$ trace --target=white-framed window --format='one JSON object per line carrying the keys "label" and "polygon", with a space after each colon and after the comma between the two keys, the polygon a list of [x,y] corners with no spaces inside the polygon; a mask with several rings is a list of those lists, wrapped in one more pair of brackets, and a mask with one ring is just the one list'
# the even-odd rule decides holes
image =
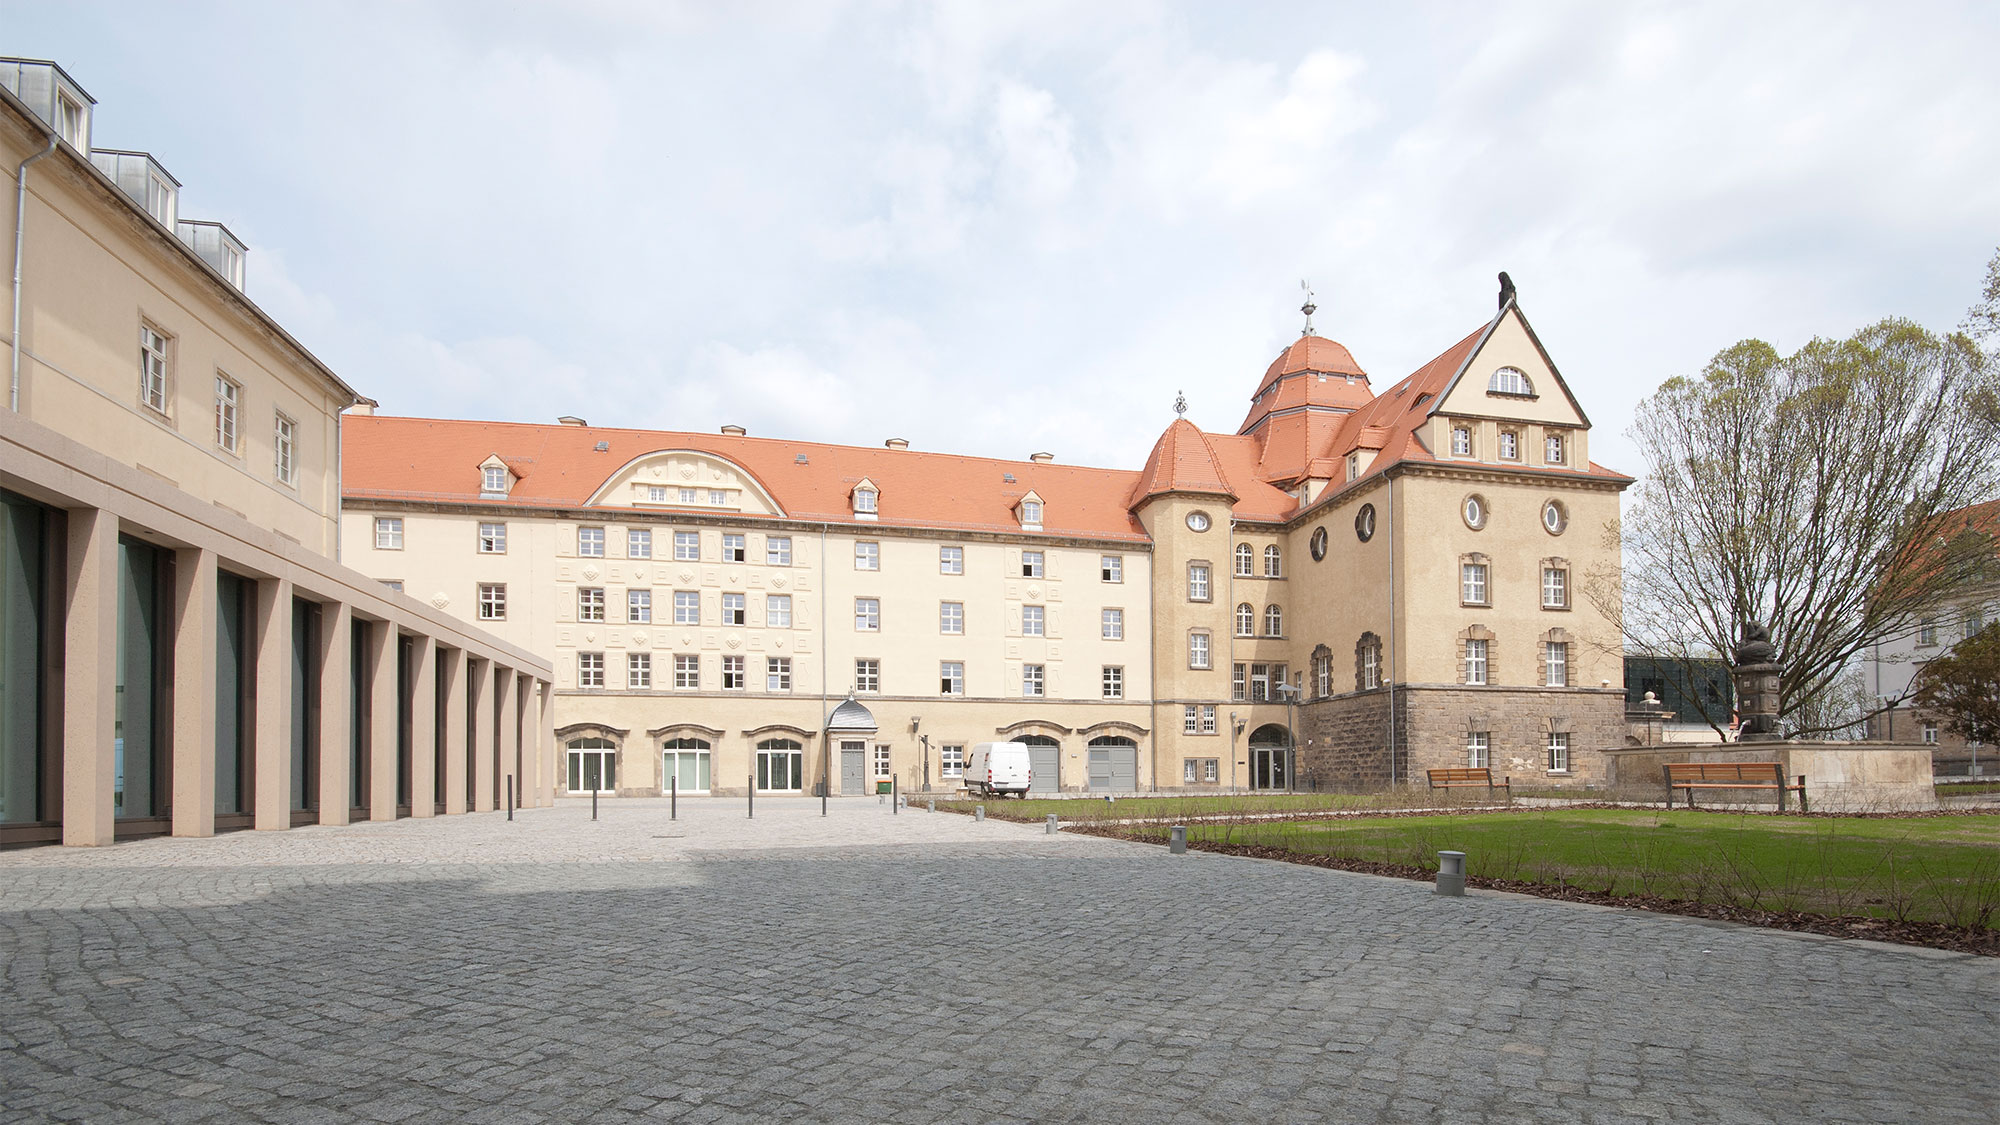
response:
{"label": "white-framed window", "polygon": [[1042,551],[1024,551],[1021,556],[1022,563],[1021,568],[1022,577],[1031,578],[1044,578],[1045,566],[1045,557]]}
{"label": "white-framed window", "polygon": [[1188,568],[1188,597],[1189,601],[1206,602],[1210,600],[1210,567],[1205,563],[1189,563]]}
{"label": "white-framed window", "polygon": [[646,488],[647,498],[648,503],[664,503],[668,502],[669,492],[666,486],[653,485]]}
{"label": "white-framed window", "polygon": [[1043,505],[1041,501],[1032,499],[1024,499],[1020,505],[1020,519],[1024,526],[1039,526],[1043,521]]}
{"label": "white-framed window", "polygon": [[1109,699],[1123,699],[1124,670],[1122,666],[1103,666],[1101,678],[1102,682],[1102,698]]}
{"label": "white-framed window", "polygon": [[1550,433],[1545,436],[1545,463],[1553,465],[1564,464],[1566,451],[1564,435],[1559,433]]}
{"label": "white-framed window", "polygon": [[1281,607],[1276,604],[1266,605],[1264,617],[1265,637],[1283,637],[1283,613]]}
{"label": "white-framed window", "polygon": [[490,522],[483,522],[478,525],[477,554],[504,554],[507,550],[507,527],[506,523]]}
{"label": "white-framed window", "polygon": [[1263,571],[1265,578],[1282,578],[1282,555],[1281,548],[1275,544],[1266,546],[1263,553]]}
{"label": "white-framed window", "polygon": [[873,746],[873,776],[878,779],[889,778],[892,773],[891,748],[889,744],[878,743]]}
{"label": "white-framed window", "polygon": [[567,790],[571,793],[614,793],[616,789],[617,761],[618,753],[616,744],[604,738],[586,737],[567,742]]}
{"label": "white-framed window", "polygon": [[1379,641],[1372,640],[1362,645],[1361,652],[1360,687],[1364,690],[1371,690],[1381,687],[1381,665],[1382,649]]}
{"label": "white-framed window", "polygon": [[760,741],[757,745],[755,782],[757,791],[784,792],[797,792],[803,789],[804,750],[799,743],[790,739],[777,738]]}
{"label": "white-framed window", "polygon": [[699,688],[699,671],[700,659],[698,655],[688,654],[676,654],[675,659],[675,675],[674,688],[682,690],[694,690]]}
{"label": "white-framed window", "polygon": [[959,635],[964,634],[964,605],[959,602],[940,602],[940,634]]}
{"label": "white-framed window", "polygon": [[1567,577],[1566,570],[1560,567],[1546,566],[1542,569],[1542,607],[1546,609],[1560,609],[1567,608]]}
{"label": "white-framed window", "polygon": [[1101,613],[1101,633],[1102,639],[1111,640],[1122,640],[1124,635],[1123,624],[1123,608],[1104,608]]}
{"label": "white-framed window", "polygon": [[699,593],[695,591],[675,591],[673,597],[673,623],[679,625],[699,625]]}
{"label": "white-framed window", "polygon": [[1481,563],[1462,563],[1461,568],[1461,600],[1463,604],[1485,606],[1488,602],[1488,565]]}
{"label": "white-framed window", "polygon": [[652,559],[652,533],[651,529],[634,528],[627,531],[627,557],[633,559]]}
{"label": "white-framed window", "polygon": [[1962,623],[1961,640],[1969,640],[1978,634],[1984,627],[1984,618],[1981,609],[1976,606],[1967,610]]}
{"label": "white-framed window", "polygon": [[746,663],[747,657],[740,655],[725,655],[721,657],[722,686],[722,690],[740,691],[745,689],[747,685]]}
{"label": "white-framed window", "polygon": [[233,454],[239,452],[241,388],[237,383],[218,373],[215,379],[215,405],[216,443],[218,447]]}
{"label": "white-framed window", "polygon": [[1467,756],[1468,766],[1472,768],[1490,768],[1491,763],[1490,752],[1491,747],[1490,732],[1485,731],[1467,732]]}
{"label": "white-framed window", "polygon": [[960,661],[941,661],[940,666],[940,694],[950,696],[964,695],[965,679],[964,663]]}
{"label": "white-framed window", "polygon": [[1254,554],[1254,548],[1248,543],[1238,543],[1234,549],[1233,555],[1235,576],[1244,577],[1253,576]]}
{"label": "white-framed window", "polygon": [[1451,452],[1458,456],[1469,456],[1472,451],[1472,443],[1471,432],[1468,427],[1458,426],[1452,428],[1451,439]]}
{"label": "white-framed window", "polygon": [[577,620],[581,622],[601,622],[605,620],[605,592],[604,588],[588,587],[579,587],[577,591]]}
{"label": "white-framed window", "polygon": [[1189,647],[1188,664],[1191,669],[1207,669],[1211,667],[1211,652],[1210,635],[1205,632],[1189,633]]}
{"label": "white-framed window", "polygon": [[296,484],[297,461],[296,443],[297,439],[297,422],[281,413],[275,415],[274,432],[274,469],[276,478],[280,483],[291,486]]}
{"label": "white-framed window", "polygon": [[1234,635],[1241,637],[1247,637],[1254,636],[1255,630],[1256,611],[1254,605],[1248,602],[1237,604],[1234,613]]}
{"label": "white-framed window", "polygon": [[81,150],[84,144],[84,127],[85,115],[81,104],[59,90],[56,95],[57,101],[57,119],[56,124],[59,135],[74,148]]}
{"label": "white-framed window", "polygon": [[1022,693],[1024,697],[1040,697],[1044,695],[1045,669],[1041,664],[1023,664]]}
{"label": "white-framed window", "polygon": [[792,595],[766,595],[766,626],[770,628],[792,628]]}
{"label": "white-framed window", "polygon": [[1545,642],[1544,646],[1545,686],[1568,686],[1568,642]]}
{"label": "white-framed window", "polygon": [[1100,560],[1101,580],[1106,583],[1122,583],[1122,556],[1116,555],[1103,555]]}
{"label": "white-framed window", "polygon": [[965,747],[960,744],[945,744],[940,747],[940,776],[947,778],[963,777],[965,758]]}
{"label": "white-framed window", "polygon": [[652,688],[652,665],[650,653],[628,653],[626,685],[629,690],[645,690]]}
{"label": "white-framed window", "polygon": [[[1208,735],[1213,735],[1217,733],[1217,707],[1213,704],[1202,704],[1201,709],[1201,734]],[[1212,774],[1210,780],[1214,779]]]}
{"label": "white-framed window", "polygon": [[790,566],[792,562],[792,539],[788,536],[771,536],[766,539],[766,566]]}
{"label": "white-framed window", "polygon": [[[1194,735],[1198,733],[1198,709],[1195,704],[1184,705],[1183,714],[1183,733],[1187,735]],[[1191,765],[1186,780],[1193,780],[1193,774]]]}
{"label": "white-framed window", "polygon": [[375,517],[375,547],[379,550],[404,550],[404,520],[399,517]]}
{"label": "white-framed window", "polygon": [[577,656],[578,688],[603,688],[605,671],[604,653],[600,652],[578,652]]}
{"label": "white-framed window", "polygon": [[[1183,777],[1184,783],[1195,783],[1198,775],[1198,759],[1184,759],[1184,773]],[[1192,733],[1191,729],[1188,733]]]}
{"label": "white-framed window", "polygon": [[1570,737],[1568,733],[1550,733],[1547,739],[1548,773],[1567,773],[1570,769]]}
{"label": "white-framed window", "polygon": [[855,691],[874,693],[880,691],[881,682],[880,661],[876,659],[856,659],[855,664]]}
{"label": "white-framed window", "polygon": [[746,536],[741,534],[725,533],[722,538],[722,562],[747,562]]}
{"label": "white-framed window", "polygon": [[1323,657],[1315,661],[1314,667],[1315,687],[1315,698],[1328,698],[1332,693],[1332,671],[1333,663],[1331,657]]}
{"label": "white-framed window", "polygon": [[872,488],[857,488],[853,494],[854,510],[857,514],[872,515],[878,514],[878,491]]}
{"label": "white-framed window", "polygon": [[880,601],[876,598],[856,598],[854,604],[855,627],[857,631],[880,631]]}
{"label": "white-framed window", "polygon": [[697,502],[698,492],[695,488],[679,488],[677,494],[678,503],[685,505],[692,505]]}
{"label": "white-framed window", "polygon": [[478,614],[479,619],[485,621],[506,620],[507,596],[507,588],[505,584],[498,583],[478,584],[477,596]]}
{"label": "white-framed window", "polygon": [[1249,698],[1251,702],[1261,702],[1277,699],[1273,687],[1284,680],[1281,674],[1275,677],[1272,673],[1272,666],[1265,663],[1252,663],[1250,667]]}
{"label": "white-framed window", "polygon": [[627,622],[632,623],[652,623],[652,592],[648,589],[628,589]]}
{"label": "white-framed window", "polygon": [[722,621],[723,626],[743,626],[747,624],[747,595],[743,593],[724,593],[721,597]]}
{"label": "white-framed window", "polygon": [[1213,758],[1202,759],[1203,765],[1203,781],[1207,783],[1217,783],[1219,779],[1219,759]]}
{"label": "white-framed window", "polygon": [[1499,459],[1511,461],[1519,459],[1519,438],[1517,432],[1510,430],[1502,430],[1499,434]]}
{"label": "white-framed window", "polygon": [[578,528],[578,557],[605,557],[605,528],[600,526],[584,526]]}
{"label": "white-framed window", "polygon": [[1915,644],[1921,647],[1930,647],[1938,644],[1938,629],[1936,620],[1932,618],[1927,618],[1919,622]]}
{"label": "white-framed window", "polygon": [[710,489],[708,492],[708,504],[716,506],[726,506],[730,500],[727,491]]}
{"label": "white-framed window", "polygon": [[1022,607],[1022,632],[1024,636],[1045,636],[1045,608],[1038,605],[1027,605]]}
{"label": "white-framed window", "polygon": [[699,561],[699,536],[697,532],[689,531],[677,531],[673,533],[674,557],[675,561]]}
{"label": "white-framed window", "polygon": [[662,744],[663,757],[662,786],[671,786],[680,793],[709,792],[711,784],[711,746],[706,740],[689,737],[665,739]]}
{"label": "white-framed window", "polygon": [[1249,700],[1248,664],[1240,662],[1232,663],[1232,701],[1243,702]]}
{"label": "white-framed window", "polygon": [[1939,726],[1933,722],[1924,722],[1921,727],[1922,737],[1922,743],[1933,746],[1939,742]]}
{"label": "white-framed window", "polygon": [[482,471],[482,492],[492,494],[506,494],[509,490],[509,471],[503,466],[483,466]]}
{"label": "white-framed window", "polygon": [[939,557],[940,573],[950,575],[962,575],[964,571],[964,555],[962,547],[954,546],[945,546],[939,548]]}
{"label": "white-framed window", "polygon": [[878,571],[880,567],[879,543],[870,541],[856,541],[854,549],[854,568],[858,571]]}
{"label": "white-framed window", "polygon": [[1466,665],[1466,684],[1471,685],[1484,685],[1488,683],[1488,641],[1481,639],[1468,639],[1466,643],[1465,655]]}
{"label": "white-framed window", "polygon": [[1489,392],[1494,393],[1526,396],[1533,394],[1532,386],[1524,372],[1512,367],[1503,367],[1496,370],[1489,381]]}
{"label": "white-framed window", "polygon": [[141,325],[140,386],[142,404],[163,415],[170,413],[170,368],[171,338],[147,325]]}

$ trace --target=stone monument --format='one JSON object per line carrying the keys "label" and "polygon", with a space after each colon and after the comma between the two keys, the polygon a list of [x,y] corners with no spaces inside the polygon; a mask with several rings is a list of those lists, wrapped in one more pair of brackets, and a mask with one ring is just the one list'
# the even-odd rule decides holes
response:
{"label": "stone monument", "polygon": [[1774,742],[1783,740],[1778,721],[1780,666],[1775,660],[1777,648],[1770,642],[1768,629],[1754,622],[1744,622],[1741,639],[1734,648],[1732,674],[1736,690],[1739,722],[1738,742]]}

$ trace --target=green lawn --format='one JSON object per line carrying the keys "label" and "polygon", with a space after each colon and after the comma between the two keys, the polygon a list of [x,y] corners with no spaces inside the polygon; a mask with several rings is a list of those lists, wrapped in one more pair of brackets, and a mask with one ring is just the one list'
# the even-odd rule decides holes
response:
{"label": "green lawn", "polygon": [[[989,817],[1040,823],[1053,812],[1065,823],[1090,823],[1111,820],[1199,818],[1221,816],[1250,816],[1273,813],[1300,814],[1371,809],[1391,810],[1418,807],[1447,807],[1472,803],[1505,802],[1505,794],[1490,799],[1484,790],[1429,791],[1401,789],[1371,794],[1245,794],[1183,797],[1129,797],[1107,802],[1101,799],[1000,799],[938,801],[940,810],[969,813],[975,805],[984,804]],[[912,796],[913,803],[921,804],[926,798]]]}
{"label": "green lawn", "polygon": [[1961,781],[1939,782],[1935,784],[1934,789],[1938,797],[1981,795],[2000,792],[2000,780],[1994,781]]}
{"label": "green lawn", "polygon": [[[1439,849],[1466,852],[1469,876],[1576,887],[1597,892],[1723,903],[1756,909],[1850,915],[1992,927],[2000,918],[2000,814],[1927,818],[1812,818],[1691,811],[1549,809],[1472,815],[1193,825],[1190,840],[1263,847],[1435,869]],[[1165,837],[1166,827],[1150,824],[1133,830],[1148,838]]]}

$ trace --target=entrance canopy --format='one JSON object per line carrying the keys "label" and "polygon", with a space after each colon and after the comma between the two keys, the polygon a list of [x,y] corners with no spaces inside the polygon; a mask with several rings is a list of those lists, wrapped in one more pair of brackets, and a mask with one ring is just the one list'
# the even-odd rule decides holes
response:
{"label": "entrance canopy", "polygon": [[871,712],[851,696],[835,708],[827,720],[825,728],[829,735],[837,736],[843,734],[874,734],[879,728]]}

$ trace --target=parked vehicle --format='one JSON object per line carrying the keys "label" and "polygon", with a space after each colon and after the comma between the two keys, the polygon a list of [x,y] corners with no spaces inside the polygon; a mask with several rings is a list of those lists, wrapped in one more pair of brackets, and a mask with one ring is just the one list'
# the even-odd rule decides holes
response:
{"label": "parked vehicle", "polygon": [[1016,742],[976,744],[971,750],[963,775],[965,786],[969,794],[981,796],[1003,796],[1009,794],[1025,798],[1031,787],[1033,774],[1028,745]]}

